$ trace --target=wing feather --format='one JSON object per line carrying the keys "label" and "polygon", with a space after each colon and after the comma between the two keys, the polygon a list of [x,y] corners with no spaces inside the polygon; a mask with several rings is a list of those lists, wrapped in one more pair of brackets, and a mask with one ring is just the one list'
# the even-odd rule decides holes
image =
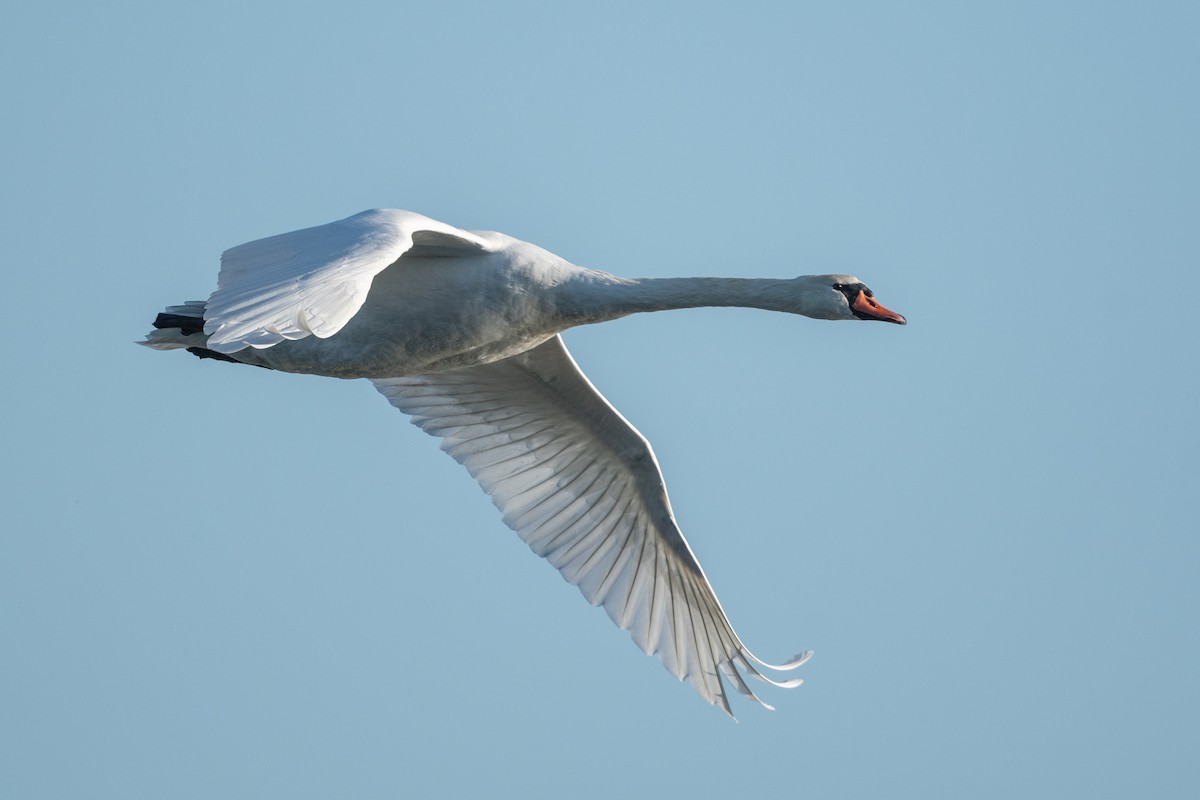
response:
{"label": "wing feather", "polygon": [[442,252],[486,252],[490,246],[484,238],[412,212],[376,208],[336,222],[262,239],[234,247],[223,254],[217,288],[206,304],[204,332],[210,336],[206,348],[228,354],[250,347],[264,349],[280,342],[314,336],[325,338],[339,332],[363,305],[374,277],[416,245]]}
{"label": "wing feather", "polygon": [[770,669],[792,669],[808,657],[806,653],[777,668],[758,659],[738,639],[673,516],[658,466],[648,442],[589,384],[557,336],[530,351],[499,362],[442,373],[375,380],[376,387],[423,430],[442,439],[442,448],[468,468],[501,511],[505,520],[538,556],[545,558],[593,604],[602,606],[616,625],[629,631],[639,649],[658,656],[665,668],[679,679],[688,681],[702,698],[731,712],[724,681],[728,678],[739,692],[767,707],[750,689],[742,675],[750,675],[779,686],[797,686],[800,680],[774,681],[761,674],[754,664]]}

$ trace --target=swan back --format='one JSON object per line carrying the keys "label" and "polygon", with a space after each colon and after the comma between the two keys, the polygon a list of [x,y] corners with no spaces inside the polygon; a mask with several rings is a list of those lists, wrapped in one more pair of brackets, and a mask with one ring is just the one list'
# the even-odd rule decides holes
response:
{"label": "swan back", "polygon": [[374,209],[331,223],[257,240],[232,248],[223,254],[218,286],[206,305],[204,333],[209,336],[206,347],[228,355],[249,347],[262,348],[312,335],[323,339],[335,335],[359,311],[367,297],[373,278],[417,244],[431,249],[481,253],[496,248],[488,239],[412,212],[392,209]]}

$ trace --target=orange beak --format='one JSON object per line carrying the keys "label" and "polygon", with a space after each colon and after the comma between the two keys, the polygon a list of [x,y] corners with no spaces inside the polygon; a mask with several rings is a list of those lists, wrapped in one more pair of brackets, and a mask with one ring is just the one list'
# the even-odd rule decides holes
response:
{"label": "orange beak", "polygon": [[902,325],[906,325],[906,319],[901,315],[886,308],[867,295],[865,291],[860,291],[851,308],[863,318],[890,322]]}

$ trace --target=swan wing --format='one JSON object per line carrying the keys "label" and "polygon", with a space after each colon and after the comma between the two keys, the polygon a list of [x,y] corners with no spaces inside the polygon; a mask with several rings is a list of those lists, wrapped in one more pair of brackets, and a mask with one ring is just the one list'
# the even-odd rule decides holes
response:
{"label": "swan wing", "polygon": [[416,245],[465,254],[486,252],[492,246],[482,237],[409,211],[375,208],[336,222],[253,241],[224,252],[216,290],[206,304],[204,332],[210,336],[206,348],[223,353],[233,353],[248,347],[260,348],[313,335],[324,339],[335,334],[361,309],[374,277]]}
{"label": "swan wing", "polygon": [[732,628],[698,562],[675,522],[658,464],[647,440],[599,394],[574,362],[558,335],[529,351],[498,362],[435,374],[374,380],[376,387],[423,430],[442,439],[442,448],[468,468],[502,513],[505,522],[540,556],[546,559],[594,605],[602,605],[616,625],[628,631],[644,653],[657,654],[664,666],[680,680],[686,679],[705,700],[731,712],[722,675],[743,693],[758,700],[743,679],[743,673],[786,688],[802,682],[766,679],[755,666],[791,670],[809,657],[808,652],[778,667],[762,663],[747,650]]}

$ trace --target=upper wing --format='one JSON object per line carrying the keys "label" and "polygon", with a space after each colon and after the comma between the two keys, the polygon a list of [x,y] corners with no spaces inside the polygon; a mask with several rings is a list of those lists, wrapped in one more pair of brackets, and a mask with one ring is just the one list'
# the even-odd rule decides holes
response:
{"label": "upper wing", "polygon": [[731,712],[721,675],[725,674],[743,694],[756,698],[738,670],[786,688],[800,684],[800,679],[778,682],[763,677],[751,662],[780,671],[799,666],[811,653],[775,667],[755,658],[738,639],[673,516],[658,465],[648,442],[591,386],[557,336],[528,352],[494,363],[436,374],[374,380],[377,389],[425,431],[443,439],[442,448],[467,467],[501,511],[505,520],[536,553],[549,561],[594,604],[602,604],[612,619],[648,654],[657,653],[665,667],[681,680],[687,678],[704,699]]}
{"label": "upper wing", "polygon": [[287,339],[297,339],[312,335],[324,338],[335,334],[361,309],[374,277],[416,245],[478,253],[490,249],[483,238],[412,212],[390,209],[375,209],[336,222],[258,240],[232,248],[223,254],[218,286],[206,305],[204,332],[209,335],[207,349],[230,354],[248,347],[265,348]]}

